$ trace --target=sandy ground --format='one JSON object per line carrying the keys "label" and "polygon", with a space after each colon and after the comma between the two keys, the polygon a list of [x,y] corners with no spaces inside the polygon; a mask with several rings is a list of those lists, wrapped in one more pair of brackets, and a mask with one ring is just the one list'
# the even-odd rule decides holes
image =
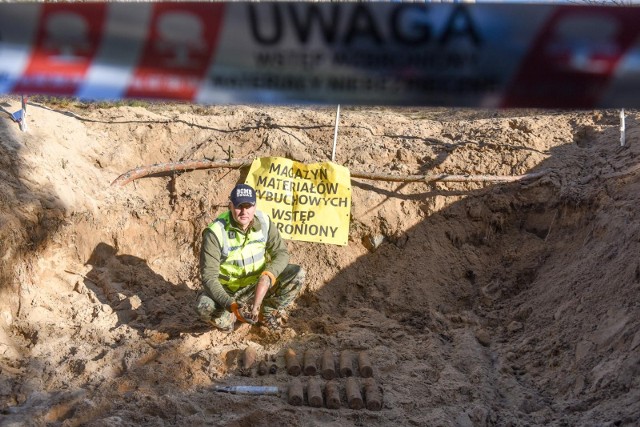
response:
{"label": "sandy ground", "polygon": [[[627,146],[620,146],[618,111],[480,111],[444,109],[343,108],[335,161],[355,171],[403,175],[432,173],[514,175],[544,171],[542,178],[512,183],[406,183],[353,179],[352,218],[348,247],[288,241],[292,261],[307,268],[307,283],[282,332],[273,333],[245,325],[228,335],[197,322],[192,310],[199,283],[196,263],[202,229],[225,208],[227,194],[247,170],[217,169],[145,178],[118,188],[109,184],[122,173],[141,165],[195,159],[248,159],[276,155],[310,163],[331,158],[335,112],[334,108],[243,106],[202,107],[185,105],[100,106],[73,103],[30,105],[29,131],[23,134],[5,113],[0,120],[0,426],[322,425],[353,426],[417,425],[422,426],[628,426],[640,424],[640,219],[638,215],[640,138],[638,111],[627,111]],[[343,377],[336,380],[343,399],[340,410],[289,405],[286,396],[247,396],[213,392],[218,385],[274,385],[285,391],[295,378],[285,372],[284,350],[333,352],[367,350],[384,400],[381,411],[348,408]],[[249,345],[260,358],[274,356],[278,373],[264,376],[242,371],[239,357]],[[18,110],[20,100],[6,96],[0,103],[5,112]],[[310,376],[297,377],[306,385]]]}

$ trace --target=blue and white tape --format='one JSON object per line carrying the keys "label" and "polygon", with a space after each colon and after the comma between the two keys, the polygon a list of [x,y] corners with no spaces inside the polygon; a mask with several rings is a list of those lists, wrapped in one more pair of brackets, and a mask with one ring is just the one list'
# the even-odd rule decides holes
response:
{"label": "blue and white tape", "polygon": [[179,100],[201,103],[295,103],[458,106],[479,107],[614,108],[640,106],[640,8],[629,7],[534,4],[438,4],[383,2],[276,2],[66,3],[0,3],[0,93],[45,94],[93,100],[136,98]]}

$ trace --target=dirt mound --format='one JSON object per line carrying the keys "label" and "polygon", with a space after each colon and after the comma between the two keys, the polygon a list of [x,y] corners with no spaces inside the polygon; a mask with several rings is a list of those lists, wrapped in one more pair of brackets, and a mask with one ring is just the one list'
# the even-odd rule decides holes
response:
{"label": "dirt mound", "polygon": [[[345,247],[289,241],[292,261],[307,268],[307,283],[281,334],[244,326],[228,336],[198,322],[192,309],[199,284],[197,266],[201,230],[226,207],[226,195],[247,170],[215,169],[144,178],[119,188],[109,184],[122,173],[140,165],[195,159],[247,159],[277,155],[309,163],[331,158],[335,111],[331,108],[242,106],[203,107],[186,105],[96,106],[29,106],[29,132],[23,133],[5,115],[0,127],[0,425],[92,425],[463,425],[637,425],[640,420],[640,221],[636,212],[640,193],[638,111],[628,112],[627,146],[620,147],[618,111],[566,112],[343,108],[335,161],[355,171],[405,175],[428,174],[517,175],[544,171],[541,178],[502,184],[489,182],[415,183],[353,179],[352,216],[349,245]],[[331,351],[336,358],[345,349],[355,354],[367,348],[384,401],[381,411],[348,408],[343,377],[336,380],[343,400],[340,410],[290,405],[285,396],[247,396],[213,392],[215,385],[275,385],[285,390],[294,378],[285,372],[285,349]],[[278,366],[277,374],[244,376],[238,360],[247,345],[256,349],[259,358],[273,356]],[[8,112],[20,108],[16,98],[3,98],[2,107]]]}

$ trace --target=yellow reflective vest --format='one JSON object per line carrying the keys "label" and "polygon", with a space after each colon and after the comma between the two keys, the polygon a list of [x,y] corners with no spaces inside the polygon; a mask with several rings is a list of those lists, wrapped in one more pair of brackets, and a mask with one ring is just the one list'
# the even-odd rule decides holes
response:
{"label": "yellow reflective vest", "polygon": [[238,290],[257,282],[260,274],[264,269],[266,264],[266,244],[269,232],[269,220],[263,212],[256,210],[255,217],[260,223],[260,230],[256,231],[251,226],[246,235],[231,225],[231,212],[227,211],[221,215],[207,227],[214,233],[221,247],[220,272],[218,278],[222,285],[234,293]]}

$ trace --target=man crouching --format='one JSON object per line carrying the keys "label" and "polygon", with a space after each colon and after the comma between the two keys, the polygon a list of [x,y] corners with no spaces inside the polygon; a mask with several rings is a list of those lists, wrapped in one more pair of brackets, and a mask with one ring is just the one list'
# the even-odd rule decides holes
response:
{"label": "man crouching", "polygon": [[304,279],[304,270],[298,265],[288,264],[289,256],[286,245],[277,228],[268,215],[256,209],[256,196],[253,188],[245,184],[238,184],[230,194],[229,210],[222,214],[203,231],[200,258],[200,271],[204,290],[198,296],[196,310],[202,320],[224,331],[232,332],[236,321],[253,324],[259,323],[272,329],[280,329],[285,308],[299,295]]}

